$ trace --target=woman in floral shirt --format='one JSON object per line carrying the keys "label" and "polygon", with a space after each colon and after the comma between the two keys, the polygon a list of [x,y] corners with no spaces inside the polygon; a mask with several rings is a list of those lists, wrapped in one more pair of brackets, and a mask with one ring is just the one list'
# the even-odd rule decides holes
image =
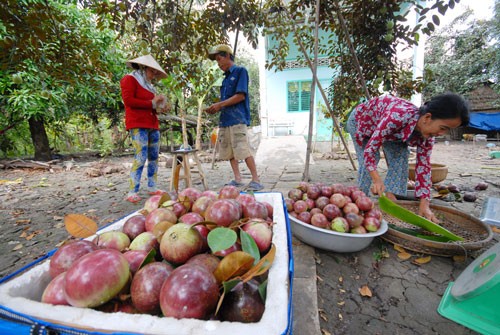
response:
{"label": "woman in floral shirt", "polygon": [[[454,128],[467,125],[469,121],[469,107],[467,103],[461,96],[450,93],[446,93],[434,97],[420,108],[405,100],[390,95],[374,98],[357,106],[351,114],[347,122],[347,129],[354,141],[355,148],[359,163],[358,185],[366,193],[381,194],[385,192],[390,199],[395,200],[395,194],[406,195],[408,172],[409,147],[416,147],[416,179],[415,183],[416,191],[415,196],[420,199],[419,214],[435,222],[439,221],[430,209],[431,189],[431,166],[430,159],[435,137],[444,135]],[[382,179],[377,170],[380,155],[379,151],[382,146],[388,168],[385,180]]]}

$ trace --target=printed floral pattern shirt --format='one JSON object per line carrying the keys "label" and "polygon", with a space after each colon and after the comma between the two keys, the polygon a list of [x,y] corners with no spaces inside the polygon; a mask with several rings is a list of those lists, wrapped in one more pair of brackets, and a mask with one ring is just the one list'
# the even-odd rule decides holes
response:
{"label": "printed floral pattern shirt", "polygon": [[431,167],[430,158],[433,146],[435,141],[433,137],[426,139],[421,136],[415,129],[419,116],[419,108],[407,101],[393,96],[386,95],[372,99],[366,102],[361,104],[357,107],[356,120],[357,126],[356,141],[361,146],[364,139],[368,139],[364,152],[365,168],[370,172],[376,170],[377,166],[375,158],[375,154],[381,147],[383,142],[390,141],[399,141],[407,143],[409,146],[416,147],[415,188],[416,191],[415,196],[419,198],[430,199],[431,195],[430,189],[432,185],[431,178]]}

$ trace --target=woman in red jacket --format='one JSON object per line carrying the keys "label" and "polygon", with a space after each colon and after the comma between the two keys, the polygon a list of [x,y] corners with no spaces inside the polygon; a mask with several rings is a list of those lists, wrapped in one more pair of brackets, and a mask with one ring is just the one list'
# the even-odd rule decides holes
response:
{"label": "woman in red jacket", "polygon": [[124,76],[120,82],[122,97],[125,107],[125,121],[126,129],[129,133],[132,139],[135,150],[133,165],[131,169],[129,183],[129,191],[126,200],[130,202],[135,203],[141,200],[138,194],[142,172],[147,159],[148,161],[147,171],[148,183],[148,191],[150,195],[159,194],[164,193],[157,188],[157,175],[160,138],[159,123],[157,115],[164,108],[165,102],[165,97],[157,93],[152,83],[153,80],[167,77],[166,73],[150,54],[133,59],[127,62],[127,66],[134,68],[133,72]]}

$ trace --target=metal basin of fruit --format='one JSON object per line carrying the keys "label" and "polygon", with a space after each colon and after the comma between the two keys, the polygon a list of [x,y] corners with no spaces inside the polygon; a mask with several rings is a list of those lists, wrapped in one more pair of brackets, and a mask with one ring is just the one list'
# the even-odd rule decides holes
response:
{"label": "metal basin of fruit", "polygon": [[289,218],[293,235],[303,242],[314,247],[326,250],[343,253],[356,252],[368,247],[375,237],[380,236],[386,233],[388,229],[388,225],[386,221],[382,219],[380,227],[376,232],[374,232],[363,234],[341,233],[316,227],[310,224],[305,223],[289,215]]}

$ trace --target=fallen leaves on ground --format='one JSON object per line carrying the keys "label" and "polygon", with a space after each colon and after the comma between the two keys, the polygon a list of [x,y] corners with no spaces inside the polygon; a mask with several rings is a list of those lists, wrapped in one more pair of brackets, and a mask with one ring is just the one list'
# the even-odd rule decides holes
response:
{"label": "fallen leaves on ground", "polygon": [[37,230],[28,234],[28,231],[26,230],[24,230],[19,237],[23,238],[29,241],[35,237],[37,235],[43,232],[42,230]]}
{"label": "fallen leaves on ground", "polygon": [[0,184],[12,185],[13,184],[19,184],[23,183],[23,178],[18,178],[14,180],[10,180],[2,179],[0,180]]}
{"label": "fallen leaves on ground", "polygon": [[94,164],[90,167],[85,170],[85,174],[90,177],[97,177],[104,176],[109,174],[118,173],[124,170],[124,167],[106,162],[99,162]]}
{"label": "fallen leaves on ground", "polygon": [[412,254],[408,253],[402,246],[395,244],[394,245],[394,249],[399,252],[398,253],[397,256],[399,259],[404,261],[410,259],[412,256]]}
{"label": "fallen leaves on ground", "polygon": [[361,296],[372,297],[372,293],[370,289],[367,285],[365,285],[360,288],[359,287],[359,291],[361,295]]}
{"label": "fallen leaves on ground", "polygon": [[431,260],[431,256],[427,256],[425,257],[421,257],[416,259],[411,262],[418,265],[420,265],[425,264],[430,262]]}
{"label": "fallen leaves on ground", "polygon": [[65,216],[64,221],[66,229],[71,236],[79,238],[85,238],[95,234],[97,231],[97,223],[93,220],[86,216],[81,214],[69,214]]}
{"label": "fallen leaves on ground", "polygon": [[51,184],[47,183],[48,178],[43,177],[43,179],[42,177],[38,184],[33,186],[34,187],[48,187],[52,186]]}
{"label": "fallen leaves on ground", "polygon": [[404,251],[403,252],[399,252],[397,255],[398,258],[404,261],[404,260],[408,260],[412,255]]}
{"label": "fallen leaves on ground", "polygon": [[381,249],[381,256],[384,258],[390,258],[390,255],[387,249],[385,247],[382,251]]}
{"label": "fallen leaves on ground", "polygon": [[15,209],[10,213],[13,217],[17,217],[22,215],[26,212],[23,210],[19,209]]}
{"label": "fallen leaves on ground", "polygon": [[21,243],[20,243],[18,244],[11,250],[15,251],[19,250],[24,247],[23,246]]}
{"label": "fallen leaves on ground", "polygon": [[399,252],[405,252],[405,249],[401,246],[397,244],[394,244],[394,249]]}
{"label": "fallen leaves on ground", "polygon": [[326,322],[328,322],[328,319],[327,314],[323,309],[319,309],[318,312],[319,316]]}
{"label": "fallen leaves on ground", "polygon": [[29,241],[34,238],[37,234],[38,233],[33,233],[29,235],[24,238]]}
{"label": "fallen leaves on ground", "polygon": [[466,258],[464,255],[454,255],[453,258],[454,262],[458,262],[462,263],[465,262]]}

